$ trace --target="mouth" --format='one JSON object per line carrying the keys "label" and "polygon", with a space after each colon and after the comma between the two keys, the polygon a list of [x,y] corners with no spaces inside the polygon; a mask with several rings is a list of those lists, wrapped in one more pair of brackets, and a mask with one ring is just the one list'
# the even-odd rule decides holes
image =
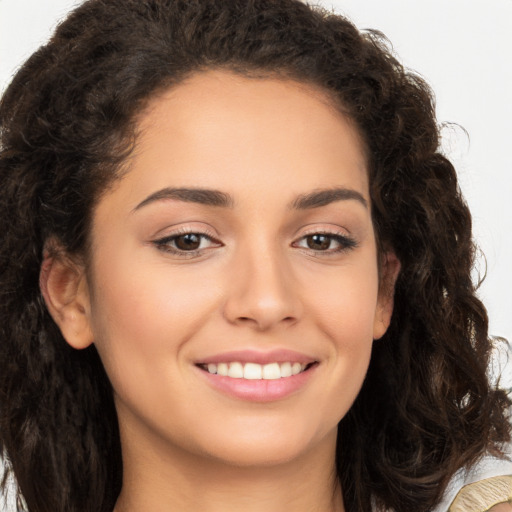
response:
{"label": "mouth", "polygon": [[195,366],[203,380],[213,389],[238,400],[257,402],[268,402],[285,399],[298,393],[309,386],[309,382],[313,380],[317,369],[320,365],[320,361],[313,356],[287,349],[277,349],[265,352],[249,349],[232,351],[209,356],[195,362]]}
{"label": "mouth", "polygon": [[257,380],[278,380],[295,376],[307,371],[318,364],[316,361],[308,363],[303,363],[295,361],[277,362],[272,362],[265,364],[261,364],[253,362],[246,362],[235,361],[231,362],[208,363],[201,363],[196,366],[212,375],[217,375],[234,379]]}

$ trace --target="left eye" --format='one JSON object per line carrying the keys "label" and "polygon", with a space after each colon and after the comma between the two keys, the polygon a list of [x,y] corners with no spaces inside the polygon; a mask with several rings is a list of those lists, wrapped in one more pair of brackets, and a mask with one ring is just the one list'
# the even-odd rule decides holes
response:
{"label": "left eye", "polygon": [[306,236],[300,239],[294,244],[298,247],[309,249],[314,251],[329,252],[335,252],[355,247],[356,244],[354,240],[342,235],[323,233],[315,233]]}

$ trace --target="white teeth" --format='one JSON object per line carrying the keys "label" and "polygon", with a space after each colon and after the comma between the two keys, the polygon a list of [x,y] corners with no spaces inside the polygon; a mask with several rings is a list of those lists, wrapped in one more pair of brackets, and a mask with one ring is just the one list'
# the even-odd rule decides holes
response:
{"label": "white teeth", "polygon": [[281,372],[280,367],[278,363],[271,363],[263,366],[262,373],[263,379],[272,380],[278,379],[281,378]]}
{"label": "white teeth", "polygon": [[284,363],[283,363],[280,365],[281,377],[288,377],[292,375],[292,364],[288,362]]}
{"label": "white teeth", "polygon": [[302,371],[305,367],[299,363],[296,362],[292,364],[292,369],[291,367],[292,373],[292,375],[296,375]]}
{"label": "white teeth", "polygon": [[223,376],[227,376],[228,374],[228,364],[226,363],[219,363],[217,366],[217,374]]}
{"label": "white teeth", "polygon": [[243,378],[244,376],[244,368],[242,364],[238,362],[234,362],[230,364],[229,363],[228,377],[235,378]]}
{"label": "white teeth", "polygon": [[233,362],[229,363],[217,363],[219,364],[209,363],[205,368],[209,373],[223,376],[227,376],[231,378],[242,378],[250,380],[274,380],[298,374],[305,370],[307,365],[296,362],[272,363],[262,365],[255,363],[247,363],[243,364],[239,362]]}
{"label": "white teeth", "polygon": [[262,379],[262,366],[258,364],[254,363],[246,363],[244,366],[244,378],[246,379],[253,380]]}

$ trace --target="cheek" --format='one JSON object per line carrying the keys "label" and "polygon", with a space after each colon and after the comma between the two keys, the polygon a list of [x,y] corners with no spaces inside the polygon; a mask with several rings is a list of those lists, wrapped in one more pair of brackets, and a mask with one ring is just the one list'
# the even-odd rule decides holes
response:
{"label": "cheek", "polygon": [[216,286],[204,287],[204,276],[198,275],[194,278],[183,272],[172,271],[168,265],[153,266],[139,261],[135,267],[118,258],[115,265],[97,264],[95,276],[96,287],[91,310],[96,347],[115,392],[118,414],[131,418],[133,413],[158,430],[162,425],[180,436],[180,425],[168,426],[169,411],[180,411],[184,419],[183,424],[193,424],[196,419],[188,406],[191,399],[186,390],[192,386],[186,366],[188,341],[199,331],[217,302]]}
{"label": "cheek", "polygon": [[357,350],[362,342],[369,343],[373,342],[373,329],[377,306],[378,288],[378,275],[376,265],[371,255],[367,258],[369,264],[359,261],[322,277],[317,275],[313,291],[308,302],[308,309],[314,311],[313,316],[318,321],[319,325],[336,344],[342,344],[347,348]]}
{"label": "cheek", "polygon": [[150,373],[155,369],[154,365],[171,355],[178,353],[185,342],[197,332],[209,317],[218,299],[217,286],[204,286],[205,278],[199,273],[177,271],[170,266],[165,264],[155,265],[145,261],[132,262],[119,257],[101,261],[96,264],[94,275],[94,295],[91,302],[91,316],[96,345],[108,372],[110,367]]}
{"label": "cheek", "polygon": [[315,322],[315,327],[322,332],[327,357],[328,373],[330,378],[321,402],[316,405],[322,408],[324,416],[331,418],[333,426],[346,414],[359,392],[367,372],[373,344],[373,331],[378,292],[378,276],[376,262],[370,254],[367,265],[360,261],[356,264],[345,267],[320,280],[317,275],[316,285],[308,303],[308,307]]}

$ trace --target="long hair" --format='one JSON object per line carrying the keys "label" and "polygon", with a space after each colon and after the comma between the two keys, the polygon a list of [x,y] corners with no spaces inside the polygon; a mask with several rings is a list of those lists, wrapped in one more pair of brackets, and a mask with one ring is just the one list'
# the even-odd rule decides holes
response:
{"label": "long hair", "polygon": [[39,49],[18,72],[0,103],[0,449],[7,458],[29,512],[111,512],[122,485],[121,447],[112,390],[94,346],[79,352],[68,346],[47,311],[39,289],[39,274],[45,242],[53,238],[71,255],[87,256],[92,211],[102,194],[123,172],[123,164],[134,144],[136,119],[152,96],[202,70],[225,69],[248,76],[279,76],[319,86],[338,102],[343,113],[354,121],[366,146],[374,224],[380,249],[393,248],[403,266],[396,285],[394,314],[388,332],[375,346],[366,380],[356,402],[338,426],[337,469],[348,510],[392,509],[398,512],[427,511],[436,504],[454,471],[475,462],[486,450],[499,455],[501,444],[511,439],[505,411],[509,402],[504,392],[491,388],[486,373],[490,350],[485,309],[476,296],[471,276],[475,256],[470,214],[458,188],[455,169],[439,150],[439,136],[430,89],[418,76],[404,70],[391,53],[384,37],[376,32],[360,32],[344,18],[295,0],[88,0],[76,9],[58,28],[48,44]]}

